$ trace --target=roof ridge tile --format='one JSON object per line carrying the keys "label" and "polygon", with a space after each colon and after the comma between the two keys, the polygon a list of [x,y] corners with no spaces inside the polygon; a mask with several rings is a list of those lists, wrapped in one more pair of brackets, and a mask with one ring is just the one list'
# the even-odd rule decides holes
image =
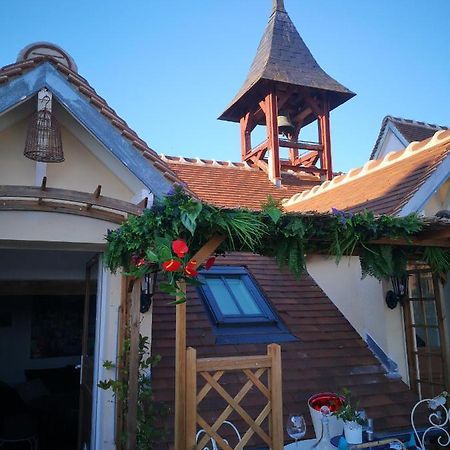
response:
{"label": "roof ridge tile", "polygon": [[296,195],[282,201],[283,206],[291,206],[296,203],[310,199],[324,192],[332,189],[337,186],[363,177],[378,170],[383,169],[402,160],[410,157],[415,154],[431,150],[439,146],[447,144],[450,148],[450,130],[438,130],[431,138],[418,142],[412,142],[403,150],[395,152],[389,152],[382,160],[370,160],[364,164],[363,168],[356,168],[352,169],[346,174],[335,177],[328,184],[324,183],[309,190],[302,192],[300,198]]}
{"label": "roof ridge tile", "polygon": [[395,122],[398,122],[409,125],[414,125],[433,129],[440,130],[445,130],[449,129],[447,126],[434,124],[422,121],[418,121],[414,119],[408,119],[399,117],[387,116],[385,117],[388,118]]}

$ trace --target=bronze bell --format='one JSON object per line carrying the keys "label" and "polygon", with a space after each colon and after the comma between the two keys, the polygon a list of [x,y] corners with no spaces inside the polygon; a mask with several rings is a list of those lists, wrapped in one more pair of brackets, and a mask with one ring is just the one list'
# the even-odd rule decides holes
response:
{"label": "bronze bell", "polygon": [[277,120],[279,133],[284,135],[284,136],[288,137],[288,135],[293,133],[294,129],[294,125],[292,123],[290,119],[289,113],[285,111],[280,111],[278,117],[277,115]]}

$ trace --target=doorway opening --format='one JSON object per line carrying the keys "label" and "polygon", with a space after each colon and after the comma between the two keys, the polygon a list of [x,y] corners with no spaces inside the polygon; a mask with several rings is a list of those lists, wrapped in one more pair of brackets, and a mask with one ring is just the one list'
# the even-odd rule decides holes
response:
{"label": "doorway opening", "polygon": [[96,315],[98,284],[98,262],[94,252],[81,252],[56,250],[0,249],[0,396],[2,403],[0,414],[0,443],[7,449],[38,448],[42,450],[75,450],[84,446],[90,449],[94,357],[96,342]]}

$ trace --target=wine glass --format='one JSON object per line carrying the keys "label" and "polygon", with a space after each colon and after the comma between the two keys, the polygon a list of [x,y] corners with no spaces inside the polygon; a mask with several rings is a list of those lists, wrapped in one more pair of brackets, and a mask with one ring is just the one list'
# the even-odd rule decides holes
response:
{"label": "wine glass", "polygon": [[286,429],[288,435],[295,440],[296,445],[295,446],[298,450],[298,439],[302,439],[306,433],[306,424],[305,420],[303,416],[298,414],[291,414],[288,419]]}

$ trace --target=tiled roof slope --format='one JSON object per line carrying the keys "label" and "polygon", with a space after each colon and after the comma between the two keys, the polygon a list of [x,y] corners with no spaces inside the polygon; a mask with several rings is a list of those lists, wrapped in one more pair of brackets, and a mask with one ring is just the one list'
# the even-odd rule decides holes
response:
{"label": "tiled roof slope", "polygon": [[[415,397],[403,382],[387,378],[380,364],[368,349],[364,341],[309,275],[305,274],[300,280],[296,280],[290,272],[280,270],[272,258],[240,253],[217,259],[217,264],[246,266],[256,280],[291,333],[297,337],[298,341],[282,343],[282,359],[284,416],[293,411],[300,411],[308,421],[307,400],[312,394],[325,391],[338,391],[344,387],[350,388],[370,417],[375,418],[375,430],[398,429],[409,426],[409,412]],[[161,362],[153,369],[152,380],[155,399],[171,407],[170,421],[173,419],[175,360],[175,309],[162,294],[156,294],[153,309],[153,352],[162,356]],[[266,344],[217,345],[206,309],[195,288],[188,287],[187,328],[187,344],[196,348],[198,357],[241,356],[266,353]],[[209,420],[221,413],[215,399],[201,405],[200,414]],[[262,410],[260,397],[249,396],[244,404],[254,418]],[[233,394],[242,386],[243,379],[234,377],[227,380],[226,390]],[[308,437],[312,437],[313,427],[308,423]],[[168,423],[170,440],[174,423]],[[244,424],[236,420],[237,427],[244,430]],[[236,417],[231,416],[230,420],[234,422]]]}
{"label": "tiled roof slope", "polygon": [[425,140],[433,136],[433,134],[440,130],[445,130],[449,128],[447,127],[413,120],[390,116],[387,116],[383,119],[381,128],[376,142],[371,154],[370,159],[374,158],[384,137],[386,128],[390,122],[397,129],[408,143]]}
{"label": "tiled roof slope", "polygon": [[234,163],[221,161],[176,157],[161,155],[162,160],[166,162],[174,173],[181,179],[198,198],[212,205],[231,208],[239,206],[255,210],[260,209],[262,203],[266,202],[269,195],[278,201],[294,194],[313,187],[320,183],[319,179],[309,174],[290,173],[286,172],[282,173],[282,187],[278,188],[268,180],[266,173],[257,168],[253,168],[245,163]]}
{"label": "tiled roof slope", "polygon": [[335,94],[331,102],[331,107],[334,108],[354,96],[355,94],[328,75],[318,64],[301,37],[283,6],[279,4],[273,11],[261,40],[247,78],[240,90],[227,109],[219,118],[224,120],[239,121],[241,114],[236,111],[238,104],[245,103],[245,95],[262,80],[279,82],[297,86],[303,86],[315,89],[329,91]]}
{"label": "tiled roof slope", "polygon": [[164,161],[161,161],[156,152],[148,146],[146,142],[140,138],[135,131],[131,129],[128,125],[107,103],[90,85],[87,80],[74,71],[54,59],[50,56],[39,56],[5,66],[0,69],[0,85],[26,73],[46,61],[50,62],[80,93],[89,99],[90,103],[118,129],[122,136],[129,140],[135,148],[143,154],[157,169],[161,171],[166,178],[173,182],[180,182],[175,174]]}
{"label": "tiled roof slope", "polygon": [[333,207],[339,209],[354,212],[367,209],[379,214],[396,214],[412,197],[436,169],[445,160],[447,164],[450,145],[450,131],[441,130],[435,133],[433,137],[424,141],[411,143],[405,150],[387,154],[383,160],[369,160],[364,167],[350,170],[348,174],[339,176],[311,190],[295,195],[282,204],[287,211],[312,211],[327,212]]}

